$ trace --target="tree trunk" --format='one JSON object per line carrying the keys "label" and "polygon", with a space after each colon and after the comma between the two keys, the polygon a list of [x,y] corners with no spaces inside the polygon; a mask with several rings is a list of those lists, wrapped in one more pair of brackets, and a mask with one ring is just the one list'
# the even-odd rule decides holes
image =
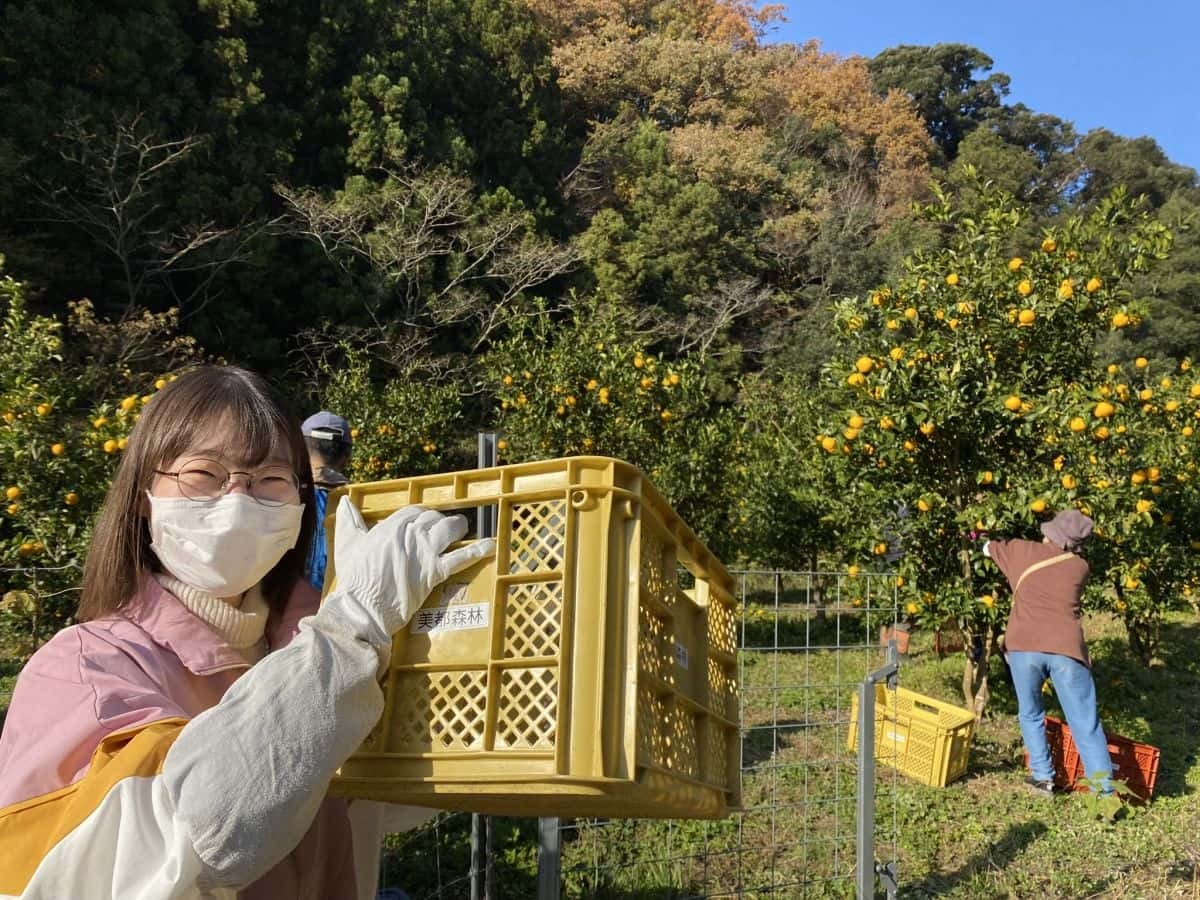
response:
{"label": "tree trunk", "polygon": [[962,685],[965,706],[974,712],[980,720],[986,719],[988,702],[990,698],[989,675],[991,657],[996,648],[996,634],[990,629],[978,632],[968,626],[962,628],[965,640],[964,653],[964,669]]}
{"label": "tree trunk", "polygon": [[1159,643],[1160,621],[1154,618],[1136,618],[1126,617],[1124,621],[1131,652],[1143,666],[1149,666]]}
{"label": "tree trunk", "polygon": [[[1128,610],[1122,617],[1126,630],[1130,651],[1143,666],[1149,666],[1159,642],[1161,621],[1161,616],[1152,615],[1138,615]],[[1113,582],[1115,594],[1120,605],[1126,604],[1124,587],[1119,579]]]}
{"label": "tree trunk", "polygon": [[[959,623],[964,639],[964,658],[963,691],[965,706],[973,711],[980,720],[985,718],[990,692],[988,681],[991,655],[995,646],[996,635],[991,625],[980,626],[964,621]],[[962,577],[968,593],[973,594],[972,544],[966,535],[960,535],[958,553]],[[964,488],[960,481],[955,484],[954,507],[961,513],[964,506]],[[954,471],[961,474],[961,446],[956,443],[953,450]]]}

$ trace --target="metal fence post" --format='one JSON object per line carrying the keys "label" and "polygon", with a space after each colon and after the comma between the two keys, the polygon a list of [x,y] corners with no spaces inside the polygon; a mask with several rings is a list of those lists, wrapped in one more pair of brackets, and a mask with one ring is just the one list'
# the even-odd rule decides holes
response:
{"label": "metal fence post", "polygon": [[537,861],[537,900],[559,900],[561,893],[561,842],[560,819],[556,817],[539,817],[539,845]]}
{"label": "metal fence post", "polygon": [[874,850],[875,814],[875,739],[874,735],[875,713],[875,685],[885,681],[890,688],[895,688],[898,669],[898,656],[896,643],[893,639],[888,642],[887,660],[882,667],[868,674],[859,687],[858,705],[857,798],[856,820],[857,824],[856,858],[857,900],[874,900],[877,874],[881,876],[889,897],[895,897],[895,874],[890,866],[877,871]]}
{"label": "metal fence post", "polygon": [[[471,843],[470,900],[491,900],[494,870],[492,847],[492,833],[490,817],[473,812],[471,819]],[[478,432],[477,468],[489,468],[497,464],[497,434],[493,432]],[[495,537],[497,526],[497,509],[491,506],[479,508],[478,537]]]}
{"label": "metal fence post", "polygon": [[470,896],[471,900],[491,900],[489,871],[491,854],[489,818],[483,814],[471,813],[471,837]]}

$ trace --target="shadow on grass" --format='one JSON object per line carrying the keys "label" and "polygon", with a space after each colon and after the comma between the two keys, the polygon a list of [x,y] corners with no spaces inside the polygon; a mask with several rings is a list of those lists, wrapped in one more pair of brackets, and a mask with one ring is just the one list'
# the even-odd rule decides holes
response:
{"label": "shadow on grass", "polygon": [[[400,890],[411,900],[466,900],[473,895],[472,882],[477,880],[495,900],[522,900],[538,896],[538,818],[487,817],[491,829],[489,873],[473,876],[471,866],[471,814],[454,812],[414,831],[386,837],[381,863],[380,894]],[[665,820],[650,825],[636,820],[593,820],[594,832],[584,832],[581,820],[561,819],[563,896],[604,900],[695,900],[706,895],[680,886],[688,883],[686,875],[670,871],[684,859],[644,858],[648,846],[657,847],[663,835],[653,829],[720,827],[720,823],[672,823]],[[598,838],[603,845],[599,856],[594,858],[589,848]],[[627,886],[632,878],[641,883],[638,887]]]}
{"label": "shadow on grass", "polygon": [[739,624],[739,645],[744,651],[782,650],[802,651],[843,648],[877,644],[880,626],[892,624],[895,618],[891,609],[849,610],[828,610],[824,616],[807,609],[790,610],[781,608],[768,610],[750,610]]}
{"label": "shadow on grass", "polygon": [[1049,831],[1048,826],[1041,822],[1031,822],[1012,826],[995,842],[964,862],[958,870],[947,874],[931,874],[917,883],[904,882],[902,873],[901,896],[916,898],[942,896],[953,890],[961,883],[990,870],[1003,870],[1030,845]]}
{"label": "shadow on grass", "polygon": [[1196,699],[1200,694],[1200,656],[1195,649],[1200,641],[1200,623],[1169,621],[1164,623],[1156,661],[1148,668],[1130,653],[1127,641],[1117,636],[1104,637],[1092,643],[1093,669],[1102,721],[1107,731],[1160,749],[1159,768],[1154,790],[1154,796],[1178,796],[1195,792],[1185,784],[1187,773],[1196,762],[1197,747],[1200,743],[1200,706]]}
{"label": "shadow on grass", "polygon": [[802,728],[807,723],[796,719],[779,720],[769,728],[755,728],[747,730],[743,735],[742,748],[742,769],[751,769],[776,757],[780,752],[796,743],[796,739],[788,737],[788,730]]}
{"label": "shadow on grass", "polygon": [[1019,733],[1010,737],[998,732],[981,734],[977,732],[972,746],[967,773],[969,778],[992,774],[1013,772],[1014,766],[1023,767],[1023,745]]}
{"label": "shadow on grass", "polygon": [[1181,860],[1168,868],[1166,876],[1169,881],[1191,886],[1193,898],[1200,889],[1200,867],[1194,860]]}
{"label": "shadow on grass", "polygon": [[[471,894],[471,840],[472,816],[467,813],[451,813],[415,830],[386,837],[381,858],[380,888],[400,888],[413,900],[466,900]],[[490,873],[486,880],[493,890],[492,896],[503,900],[536,896],[537,819],[516,819],[496,816],[487,818],[491,829],[491,850]]]}
{"label": "shadow on grass", "polygon": [[590,900],[702,900],[708,895],[701,893],[693,893],[679,888],[667,887],[652,887],[633,890],[625,890],[605,887],[601,886],[569,895]]}

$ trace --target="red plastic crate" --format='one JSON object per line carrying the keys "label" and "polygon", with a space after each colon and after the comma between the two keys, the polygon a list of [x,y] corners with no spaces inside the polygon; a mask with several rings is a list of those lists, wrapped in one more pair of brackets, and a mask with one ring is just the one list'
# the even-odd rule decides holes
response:
{"label": "red plastic crate", "polygon": [[[1068,757],[1078,761],[1078,755],[1069,729],[1063,721],[1048,714],[1045,718],[1045,733],[1055,774],[1054,779],[1055,785],[1061,790],[1068,790],[1074,783],[1073,767],[1078,762],[1068,763]],[[1025,750],[1024,757],[1025,768],[1029,768],[1029,754]]]}
{"label": "red plastic crate", "polygon": [[1066,789],[1072,786],[1071,774],[1072,770],[1066,760],[1073,754],[1076,759],[1078,755],[1069,728],[1062,720],[1046,715],[1046,734],[1055,770],[1055,784],[1062,789]]}
{"label": "red plastic crate", "polygon": [[[1112,760],[1114,779],[1124,782],[1132,802],[1140,805],[1148,801],[1152,795],[1158,772],[1161,751],[1155,747],[1106,732],[1109,753]],[[1064,762],[1077,791],[1086,790],[1088,786],[1080,780],[1086,776],[1083,765],[1073,741],[1070,752],[1064,754]],[[1064,725],[1064,730],[1069,734],[1069,729]]]}
{"label": "red plastic crate", "polygon": [[[1112,759],[1114,779],[1124,782],[1134,804],[1146,803],[1152,795],[1157,777],[1160,759],[1160,749],[1106,732],[1109,753]],[[1066,722],[1051,716],[1046,716],[1046,735],[1055,771],[1055,785],[1061,789],[1088,790],[1088,785],[1082,781],[1086,774],[1077,747]],[[1025,753],[1025,764],[1028,769],[1028,752]]]}

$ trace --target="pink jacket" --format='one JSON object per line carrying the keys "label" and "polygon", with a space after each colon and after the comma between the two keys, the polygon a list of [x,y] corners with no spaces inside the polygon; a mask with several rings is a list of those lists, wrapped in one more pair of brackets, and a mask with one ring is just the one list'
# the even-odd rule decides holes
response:
{"label": "pink jacket", "polygon": [[[136,869],[143,864],[135,847],[163,806],[173,803],[184,826],[163,812],[164,827],[142,850],[161,863],[162,854],[179,851],[178,865],[163,883],[186,878],[184,873],[194,868],[200,896],[225,896],[241,887],[237,896],[246,898],[355,898],[351,834],[344,801],[330,799],[298,805],[292,820],[300,841],[282,849],[288,855],[271,867],[258,860],[258,872],[267,871],[249,886],[230,885],[212,861],[221,857],[212,835],[220,835],[222,822],[202,821],[214,813],[194,813],[186,800],[185,779],[206,777],[204,765],[182,765],[187,755],[180,750],[181,769],[173,774],[165,761],[176,738],[203,712],[213,710],[249,667],[243,658],[152,578],[146,577],[138,599],[119,614],[65,629],[38,650],[20,674],[0,742],[0,896],[50,896],[67,883],[68,870],[79,879],[83,870],[89,880],[107,876],[94,871],[93,850],[71,849],[76,844],[95,847],[99,819],[122,834],[110,866]],[[265,637],[272,652],[286,646],[296,637],[302,617],[312,616],[319,604],[316,590],[302,580],[295,587],[282,614],[271,614]],[[271,767],[280,760],[221,767],[222,790],[270,793],[289,773]],[[229,716],[209,717],[207,751],[236,759],[240,748],[253,757],[262,751],[239,747],[238,734],[248,719],[231,698]],[[111,883],[144,884],[162,873],[117,872]],[[187,889],[172,889],[160,896],[192,896]],[[308,816],[309,822],[294,823],[295,816]],[[278,789],[297,792],[295,783]]]}

